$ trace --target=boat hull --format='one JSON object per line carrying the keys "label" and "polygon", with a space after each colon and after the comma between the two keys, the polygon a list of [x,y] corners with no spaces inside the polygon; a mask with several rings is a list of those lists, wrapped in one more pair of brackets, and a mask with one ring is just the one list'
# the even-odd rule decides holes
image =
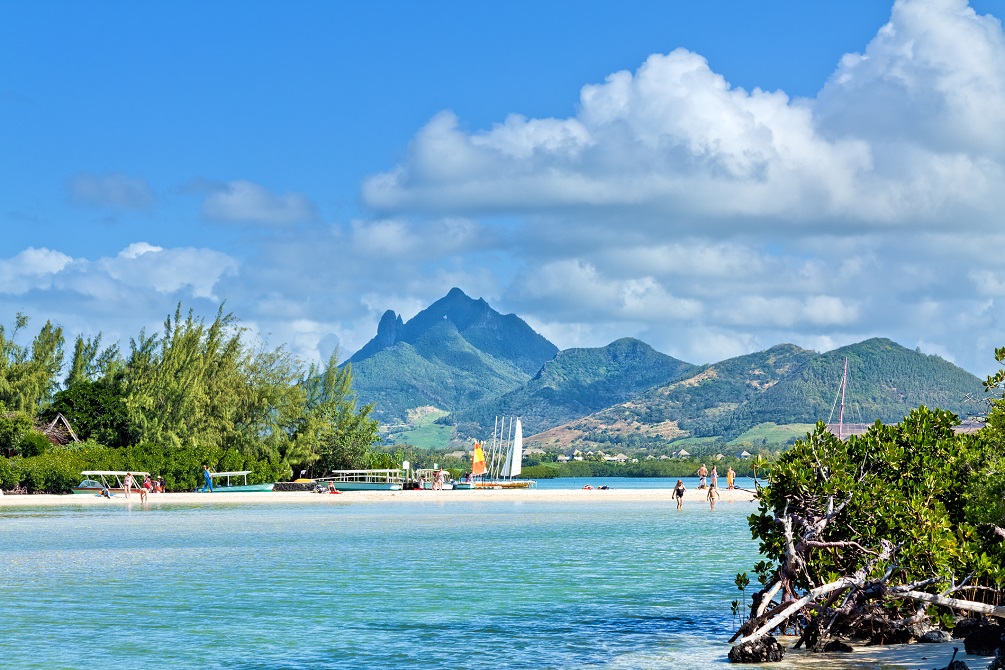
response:
{"label": "boat hull", "polygon": [[338,491],[395,491],[402,490],[402,485],[398,483],[370,482],[340,482],[336,481],[332,483]]}
{"label": "boat hull", "polygon": [[221,492],[269,492],[273,491],[274,483],[263,483],[261,484],[235,485],[231,486],[220,486],[214,485],[213,490],[214,493]]}
{"label": "boat hull", "polygon": [[[452,490],[458,487],[452,482],[445,482],[442,487],[442,490]],[[423,490],[434,490],[432,482],[423,482]]]}
{"label": "boat hull", "polygon": [[530,480],[503,480],[501,481],[492,481],[476,482],[473,488],[480,489],[515,489],[536,488],[536,481]]}

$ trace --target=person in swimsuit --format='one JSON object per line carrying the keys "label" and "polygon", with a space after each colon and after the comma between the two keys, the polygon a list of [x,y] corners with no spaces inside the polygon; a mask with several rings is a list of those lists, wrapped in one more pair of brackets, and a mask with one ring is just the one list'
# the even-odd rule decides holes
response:
{"label": "person in swimsuit", "polygon": [[673,492],[673,496],[676,498],[677,504],[677,509],[680,510],[682,509],[682,504],[685,490],[686,490],[682,480],[678,479]]}
{"label": "person in swimsuit", "polygon": [[699,484],[698,489],[701,490],[706,488],[706,478],[708,474],[708,470],[703,462],[700,468],[699,468],[697,473],[699,477]]}
{"label": "person in swimsuit", "polygon": [[131,473],[127,472],[123,481],[123,486],[126,499],[130,497],[131,489],[133,485],[133,477]]}
{"label": "person in swimsuit", "polygon": [[718,474],[717,471],[717,466],[713,465],[710,475],[712,489],[717,487]]}
{"label": "person in swimsuit", "polygon": [[719,498],[719,494],[716,486],[712,485],[708,490],[707,499],[710,505],[710,510],[714,511],[715,502]]}

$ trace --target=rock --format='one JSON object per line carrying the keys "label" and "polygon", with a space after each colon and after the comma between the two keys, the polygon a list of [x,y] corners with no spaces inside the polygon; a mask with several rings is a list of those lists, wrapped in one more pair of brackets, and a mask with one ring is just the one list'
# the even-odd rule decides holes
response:
{"label": "rock", "polygon": [[951,641],[953,639],[951,634],[946,631],[938,629],[934,629],[928,631],[917,640],[921,643],[942,643]]}
{"label": "rock", "polygon": [[965,618],[957,621],[952,632],[952,637],[956,639],[961,639],[965,638],[978,627],[987,623],[987,620],[982,617],[977,617],[973,618]]}
{"label": "rock", "polygon": [[755,641],[742,643],[731,648],[728,655],[730,662],[735,663],[752,663],[775,662],[781,661],[784,655],[784,648],[773,636],[766,636]]}
{"label": "rock", "polygon": [[983,656],[993,656],[997,654],[1001,641],[1003,631],[1001,625],[994,623],[985,623],[975,628],[964,640],[965,648],[967,654]]}
{"label": "rock", "polygon": [[845,653],[852,652],[853,648],[849,645],[839,640],[832,640],[824,646],[823,651],[828,652],[840,652]]}
{"label": "rock", "polygon": [[988,670],[1005,670],[1005,651],[1000,647],[998,653],[995,657],[991,664],[989,665]]}
{"label": "rock", "polygon": [[958,660],[954,660],[947,666],[946,670],[970,670],[968,665],[964,661]]}

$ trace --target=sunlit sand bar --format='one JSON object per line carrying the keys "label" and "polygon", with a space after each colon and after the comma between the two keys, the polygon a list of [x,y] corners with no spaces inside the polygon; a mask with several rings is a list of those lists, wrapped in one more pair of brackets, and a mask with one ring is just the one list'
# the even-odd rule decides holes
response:
{"label": "sunlit sand bar", "polygon": [[[178,503],[190,504],[253,503],[317,504],[322,503],[384,502],[405,504],[494,502],[509,501],[532,503],[565,502],[615,503],[634,502],[647,504],[676,505],[671,489],[619,489],[615,486],[609,489],[515,489],[499,490],[489,489],[429,491],[348,491],[337,495],[305,492],[230,492],[202,493],[194,492],[149,494],[147,504]],[[121,494],[106,498],[96,495],[0,495],[0,508],[23,506],[64,506],[142,504],[138,492],[127,498]],[[752,501],[755,497],[753,491],[720,489],[716,505]],[[706,490],[689,490],[685,492],[684,509],[701,507],[709,509]]]}

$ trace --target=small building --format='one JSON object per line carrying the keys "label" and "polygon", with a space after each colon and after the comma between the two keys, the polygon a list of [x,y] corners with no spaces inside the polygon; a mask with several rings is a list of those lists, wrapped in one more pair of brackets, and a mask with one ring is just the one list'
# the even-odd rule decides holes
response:
{"label": "small building", "polygon": [[748,451],[744,450],[738,454],[737,453],[737,457],[745,460],[750,458],[753,456]]}
{"label": "small building", "polygon": [[674,453],[672,457],[679,459],[684,459],[692,455],[683,448]]}

